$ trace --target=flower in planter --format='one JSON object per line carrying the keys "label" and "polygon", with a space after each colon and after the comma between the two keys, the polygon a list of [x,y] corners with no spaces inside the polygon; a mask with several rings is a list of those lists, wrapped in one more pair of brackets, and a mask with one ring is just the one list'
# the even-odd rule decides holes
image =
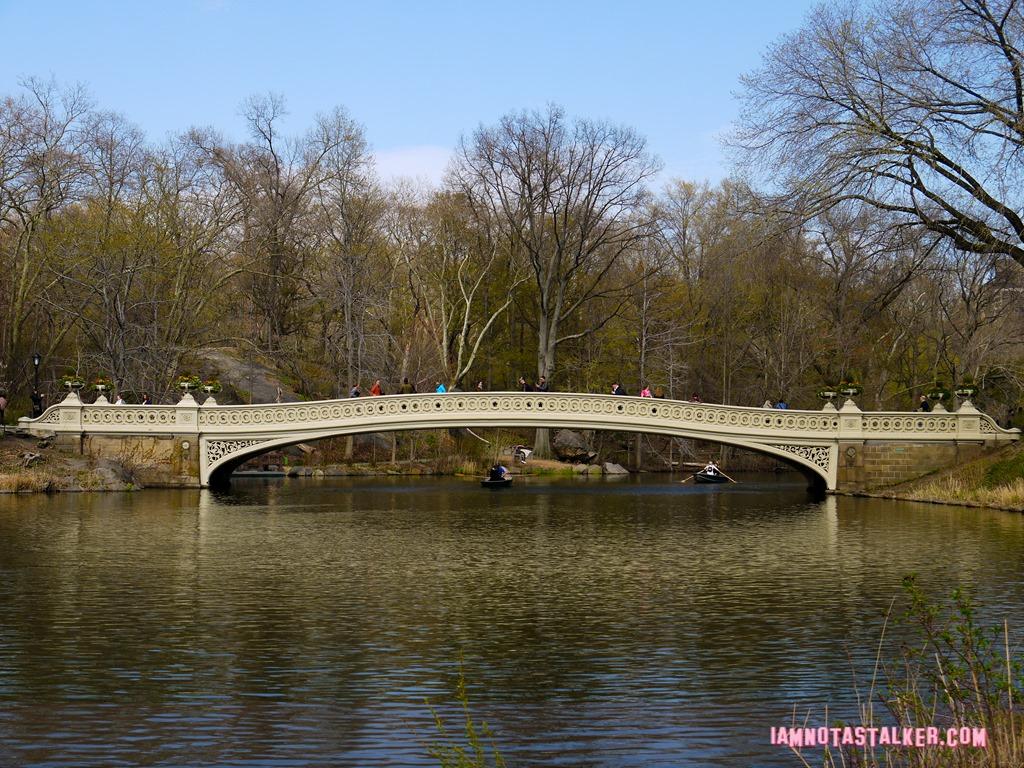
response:
{"label": "flower in planter", "polygon": [[944,383],[940,381],[936,381],[926,395],[930,399],[936,401],[941,401],[949,398],[950,394],[949,390],[945,387]]}
{"label": "flower in planter", "polygon": [[103,392],[112,389],[113,384],[110,378],[104,376],[100,376],[93,380],[92,387],[97,392]]}
{"label": "flower in planter", "polygon": [[202,385],[202,380],[196,375],[188,374],[179,376],[178,382],[178,386],[187,392],[193,389],[199,389]]}
{"label": "flower in planter", "polygon": [[839,393],[836,387],[831,386],[827,386],[816,393],[818,397],[823,400],[831,400],[838,396]]}
{"label": "flower in planter", "polygon": [[956,396],[963,398],[970,398],[976,395],[979,390],[979,388],[972,379],[966,379],[954,388]]}
{"label": "flower in planter", "polygon": [[85,382],[75,373],[66,373],[62,379],[62,386],[68,389],[78,390],[81,389],[85,386]]}
{"label": "flower in planter", "polygon": [[863,387],[856,380],[845,380],[840,383],[839,390],[841,394],[851,397],[858,395],[863,391]]}
{"label": "flower in planter", "polygon": [[210,379],[203,383],[202,389],[209,394],[215,394],[222,391],[222,386],[218,379]]}

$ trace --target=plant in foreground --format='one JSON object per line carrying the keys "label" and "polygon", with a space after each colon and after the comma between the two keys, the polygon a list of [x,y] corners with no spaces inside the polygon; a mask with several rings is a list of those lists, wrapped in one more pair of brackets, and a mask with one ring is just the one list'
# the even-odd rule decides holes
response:
{"label": "plant in foreground", "polygon": [[482,721],[479,726],[474,721],[470,712],[468,694],[466,688],[463,660],[460,655],[459,664],[459,674],[455,699],[459,703],[464,721],[460,734],[450,733],[435,708],[426,700],[427,705],[433,717],[439,740],[431,742],[427,747],[428,754],[437,761],[441,768],[505,768],[505,762],[500,753],[493,743],[493,735],[486,722]]}
{"label": "plant in foreground", "polygon": [[[936,726],[943,735],[948,728],[985,728],[988,744],[983,748],[850,746],[824,752],[824,768],[854,767],[873,768],[1019,768],[1024,765],[1024,714],[1019,710],[1024,691],[1021,685],[1021,659],[1010,644],[1008,621],[994,627],[979,627],[970,597],[961,589],[954,590],[950,604],[943,607],[929,602],[913,576],[907,576],[902,584],[909,605],[902,619],[911,633],[890,661],[883,660],[886,626],[882,627],[871,684],[863,701],[858,690],[860,722],[852,726],[868,728],[895,725],[897,729]],[[809,768],[808,755],[794,750],[801,764]],[[839,727],[852,724],[836,722]]]}

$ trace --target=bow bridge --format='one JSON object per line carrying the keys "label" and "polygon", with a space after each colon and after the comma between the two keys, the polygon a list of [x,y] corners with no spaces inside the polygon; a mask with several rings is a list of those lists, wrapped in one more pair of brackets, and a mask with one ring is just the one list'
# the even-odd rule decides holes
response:
{"label": "bow bridge", "polygon": [[966,401],[957,412],[862,412],[851,400],[838,410],[830,405],[820,411],[780,410],[599,394],[494,392],[398,395],[295,403],[224,406],[210,398],[201,405],[189,394],[173,406],[110,405],[102,398],[95,404],[83,404],[74,392],[36,419],[21,419],[21,425],[36,436],[55,436],[60,443],[87,455],[119,459],[132,468],[146,485],[207,486],[220,482],[247,459],[273,449],[329,437],[386,431],[449,428],[564,428],[640,432],[716,442],[767,454],[793,465],[828,490],[854,490],[889,485],[971,458],[988,448],[1019,438],[1019,430],[1005,430]]}

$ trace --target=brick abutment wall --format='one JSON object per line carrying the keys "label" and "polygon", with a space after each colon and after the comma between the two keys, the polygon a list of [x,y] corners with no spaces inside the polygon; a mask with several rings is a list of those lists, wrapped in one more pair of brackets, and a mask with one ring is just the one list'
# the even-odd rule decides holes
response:
{"label": "brick abutment wall", "polygon": [[966,462],[978,457],[988,450],[985,443],[973,441],[953,441],[946,443],[924,442],[840,441],[837,491],[870,491],[912,480],[932,472]]}

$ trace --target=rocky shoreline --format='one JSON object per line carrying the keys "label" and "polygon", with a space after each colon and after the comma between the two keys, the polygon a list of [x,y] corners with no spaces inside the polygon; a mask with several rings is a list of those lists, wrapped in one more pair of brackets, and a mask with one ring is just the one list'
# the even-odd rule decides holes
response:
{"label": "rocky shoreline", "polygon": [[[7,434],[0,441],[0,493],[55,493],[105,491],[122,492],[143,489],[129,462],[78,455],[60,450],[47,441],[24,435]],[[1024,513],[1024,445],[1014,445],[964,465],[896,486],[838,494],[843,495],[990,509]],[[447,461],[358,462],[341,464],[263,465],[242,468],[241,476],[284,476],[292,478],[313,478],[367,476],[483,476],[487,469],[479,459],[465,458],[455,461]],[[616,462],[596,462],[588,446],[575,446],[580,452],[561,461],[533,459],[526,465],[505,462],[512,474],[523,476],[628,476],[631,472]],[[594,463],[583,463],[581,457]]]}
{"label": "rocky shoreline", "polygon": [[[138,479],[128,462],[77,455],[56,448],[50,442],[25,435],[9,434],[0,439],[0,493],[43,493],[105,491],[121,492],[139,490],[145,487]],[[240,470],[240,476],[284,476],[292,478],[308,477],[313,478],[357,476],[452,476],[483,475],[487,470],[477,461],[467,459],[454,465],[420,461],[395,463],[361,462],[337,464],[279,466],[274,464]],[[589,464],[534,459],[527,465],[513,465],[509,467],[512,474],[524,476],[558,475],[593,476],[627,476],[630,470],[612,462]]]}
{"label": "rocky shoreline", "polygon": [[134,479],[129,468],[116,460],[96,458],[65,453],[53,447],[48,441],[26,436],[6,435],[0,441],[0,493],[120,491],[136,490],[142,486]]}

